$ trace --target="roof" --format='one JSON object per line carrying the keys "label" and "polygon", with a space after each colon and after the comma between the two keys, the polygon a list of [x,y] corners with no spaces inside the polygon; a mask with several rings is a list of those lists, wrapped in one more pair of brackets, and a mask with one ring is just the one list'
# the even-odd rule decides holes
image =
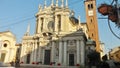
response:
{"label": "roof", "polygon": [[4,32],[0,32],[1,37],[2,36],[6,36],[13,37],[15,39],[16,39],[15,35],[10,31],[2,31]]}

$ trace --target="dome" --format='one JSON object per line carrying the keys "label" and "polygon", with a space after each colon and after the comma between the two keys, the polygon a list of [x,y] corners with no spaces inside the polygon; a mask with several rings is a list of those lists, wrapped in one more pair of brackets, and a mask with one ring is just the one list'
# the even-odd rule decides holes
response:
{"label": "dome", "polygon": [[78,19],[73,16],[69,17],[69,18],[73,25],[75,25],[79,24],[79,23]]}

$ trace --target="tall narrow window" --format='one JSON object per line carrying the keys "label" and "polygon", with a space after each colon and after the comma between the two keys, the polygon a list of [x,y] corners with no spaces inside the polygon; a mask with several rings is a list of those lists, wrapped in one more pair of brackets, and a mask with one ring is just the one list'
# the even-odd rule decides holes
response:
{"label": "tall narrow window", "polygon": [[92,19],[90,19],[90,20],[92,24]]}
{"label": "tall narrow window", "polygon": [[94,36],[93,32],[92,34],[92,38]]}
{"label": "tall narrow window", "polygon": [[93,4],[91,4],[91,9],[93,9]]}
{"label": "tall narrow window", "polygon": [[43,20],[45,19],[41,18],[41,31],[43,31]]}
{"label": "tall narrow window", "polygon": [[59,15],[57,16],[58,20],[58,31],[61,31],[61,16]]}
{"label": "tall narrow window", "polygon": [[90,4],[88,4],[88,8],[90,11]]}
{"label": "tall narrow window", "polygon": [[89,10],[93,9],[93,4],[88,4],[88,8]]}

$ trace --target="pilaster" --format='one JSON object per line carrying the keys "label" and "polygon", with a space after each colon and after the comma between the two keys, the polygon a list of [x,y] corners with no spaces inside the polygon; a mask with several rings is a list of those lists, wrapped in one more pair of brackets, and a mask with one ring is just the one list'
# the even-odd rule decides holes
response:
{"label": "pilaster", "polygon": [[38,23],[37,26],[38,24],[37,31],[39,34],[41,31],[41,20],[38,16],[38,21],[37,21]]}
{"label": "pilaster", "polygon": [[52,63],[56,61],[54,60],[55,58],[54,59],[55,55],[55,43],[56,42],[52,41],[52,46],[51,57],[51,61]]}
{"label": "pilaster", "polygon": [[68,64],[67,63],[67,41],[64,41],[64,65]]}
{"label": "pilaster", "polygon": [[30,63],[34,62],[34,44],[31,44],[32,48],[31,55],[31,59]]}
{"label": "pilaster", "polygon": [[[79,40],[76,40],[76,44],[77,54],[77,65],[81,64],[80,63],[80,49]],[[82,55],[81,54],[81,56],[82,56]]]}
{"label": "pilaster", "polygon": [[37,60],[37,41],[35,39],[34,50],[34,62],[38,61]]}
{"label": "pilaster", "polygon": [[59,41],[59,62],[58,62],[61,66],[62,62],[62,41]]}
{"label": "pilaster", "polygon": [[62,32],[63,30],[64,32],[64,22],[65,24],[64,19],[65,17],[62,11],[61,18],[61,27],[60,27]]}
{"label": "pilaster", "polygon": [[58,19],[56,14],[55,17],[55,32],[58,32]]}
{"label": "pilaster", "polygon": [[81,55],[81,63],[84,67],[85,63],[85,44],[83,40],[80,41],[81,47],[80,51],[81,50],[80,52],[82,53],[80,53]]}

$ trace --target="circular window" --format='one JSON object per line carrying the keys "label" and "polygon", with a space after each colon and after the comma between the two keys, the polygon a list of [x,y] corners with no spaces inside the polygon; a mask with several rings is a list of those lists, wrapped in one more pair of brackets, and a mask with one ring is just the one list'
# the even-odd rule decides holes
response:
{"label": "circular window", "polygon": [[7,44],[6,43],[2,46],[7,47]]}

